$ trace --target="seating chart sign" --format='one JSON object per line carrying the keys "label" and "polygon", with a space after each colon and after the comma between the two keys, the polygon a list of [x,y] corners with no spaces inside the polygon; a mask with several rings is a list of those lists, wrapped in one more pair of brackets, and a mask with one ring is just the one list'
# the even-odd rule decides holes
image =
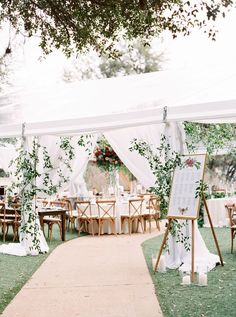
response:
{"label": "seating chart sign", "polygon": [[168,210],[167,218],[188,219],[197,219],[200,206],[200,197],[195,198],[197,186],[198,188],[201,181],[203,181],[206,156],[206,154],[195,154],[193,155],[187,155],[182,157],[182,166],[175,169],[173,177],[170,198]]}

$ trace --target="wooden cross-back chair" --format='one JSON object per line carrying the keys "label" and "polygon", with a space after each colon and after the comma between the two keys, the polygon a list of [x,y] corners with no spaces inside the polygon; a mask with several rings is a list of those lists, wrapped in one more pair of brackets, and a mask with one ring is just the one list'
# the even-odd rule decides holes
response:
{"label": "wooden cross-back chair", "polygon": [[121,217],[121,227],[123,228],[125,221],[129,222],[128,223],[129,233],[130,235],[132,231],[132,229],[133,224],[136,220],[137,224],[136,231],[137,233],[139,228],[139,223],[141,226],[142,232],[144,232],[143,225],[142,212],[144,199],[140,198],[136,199],[131,199],[130,198],[128,207],[129,209],[129,213],[127,214],[122,214]]}
{"label": "wooden cross-back chair", "polygon": [[[62,227],[61,218],[57,216],[45,216],[43,219],[43,228],[45,223],[46,224],[48,225],[48,237],[50,242],[52,238],[52,231],[53,227],[55,224],[58,225],[60,233],[61,238],[62,236]],[[47,205],[49,204],[51,208],[52,207],[57,208],[61,208],[66,209],[67,206],[65,202],[61,201],[49,201]]]}
{"label": "wooden cross-back chair", "polygon": [[67,198],[63,198],[59,201],[65,202],[65,209],[67,210],[66,214],[68,223],[68,227],[67,225],[68,230],[71,229],[71,231],[76,228],[76,220],[78,217],[78,211],[73,209],[71,201]]}
{"label": "wooden cross-back chair", "polygon": [[153,218],[155,220],[157,229],[160,231],[160,202],[158,198],[158,197],[151,195],[153,196],[150,196],[148,201],[148,205],[145,212],[143,213],[144,227],[144,231],[146,231],[146,224],[147,220],[149,224],[149,231],[151,234],[151,223]]}
{"label": "wooden cross-back chair", "polygon": [[47,200],[43,200],[41,201],[42,207],[50,206],[49,205],[49,201]]}
{"label": "wooden cross-back chair", "polygon": [[236,207],[233,203],[232,205],[225,205],[226,209],[227,209],[229,218],[229,222],[231,237],[231,253],[233,253],[233,249],[234,239],[236,235]]}
{"label": "wooden cross-back chair", "polygon": [[97,200],[96,202],[98,210],[98,235],[100,236],[103,232],[103,226],[106,221],[107,223],[107,221],[111,223],[113,234],[117,235],[116,228],[116,224],[115,205],[116,201],[114,200]]}
{"label": "wooden cross-back chair", "polygon": [[79,237],[82,231],[89,232],[89,225],[91,225],[92,230],[92,234],[94,237],[94,221],[96,221],[98,220],[98,216],[96,215],[92,215],[91,208],[91,202],[89,201],[82,201],[78,200],[76,203],[78,215],[77,217],[78,221],[78,233]]}
{"label": "wooden cross-back chair", "polygon": [[11,208],[7,209],[6,210],[5,203],[0,203],[0,225],[2,230],[3,240],[5,242],[6,237],[8,233],[9,226],[12,226],[13,234],[13,240],[14,242],[17,238],[18,240],[18,230],[20,226],[21,222],[21,216],[19,211],[20,205],[16,204],[13,204]]}

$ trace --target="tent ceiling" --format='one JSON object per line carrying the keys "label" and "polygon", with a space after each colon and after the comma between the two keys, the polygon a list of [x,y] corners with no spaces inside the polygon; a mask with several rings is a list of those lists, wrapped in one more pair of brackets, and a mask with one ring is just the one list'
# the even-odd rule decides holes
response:
{"label": "tent ceiling", "polygon": [[235,88],[236,76],[236,71],[214,69],[201,72],[166,71],[100,80],[94,80],[72,83],[63,83],[50,86],[40,84],[34,87],[23,87],[10,91],[4,95],[0,95],[0,136],[16,136],[21,134],[21,123],[26,121],[26,134],[30,135],[53,134],[64,134],[105,131],[130,126],[160,123],[163,119],[163,107],[168,106],[167,121],[202,120],[206,121],[216,119],[231,120],[236,118],[236,92]]}

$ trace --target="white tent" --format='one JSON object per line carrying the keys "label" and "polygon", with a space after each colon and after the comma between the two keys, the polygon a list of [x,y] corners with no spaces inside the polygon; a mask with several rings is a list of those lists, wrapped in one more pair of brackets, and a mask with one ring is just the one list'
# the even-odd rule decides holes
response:
{"label": "white tent", "polygon": [[26,122],[25,135],[60,134],[71,134],[76,133],[105,131],[133,126],[145,125],[163,122],[163,108],[167,106],[167,121],[202,120],[206,121],[215,120],[236,120],[236,92],[235,88],[236,78],[236,71],[217,69],[212,69],[200,72],[167,71],[100,80],[93,80],[75,83],[61,83],[49,87],[42,84],[37,87],[22,87],[4,94],[0,95],[0,136],[4,137],[17,136],[21,135],[21,123]]}
{"label": "white tent", "polygon": [[184,138],[177,122],[197,120],[207,122],[217,121],[222,122],[231,120],[236,121],[236,70],[211,68],[207,70],[191,71],[165,71],[107,79],[70,83],[56,83],[49,86],[45,83],[31,84],[30,79],[25,87],[13,87],[7,93],[0,95],[0,133],[0,137],[7,137],[20,136],[22,132],[22,123],[25,122],[25,136],[36,135],[40,136],[47,135],[71,135],[89,132],[95,133],[102,132],[110,142],[127,166],[146,188],[153,185],[155,180],[145,160],[137,155],[134,161],[134,153],[130,153],[129,149],[131,138],[137,137],[155,145],[159,145],[159,135],[164,132],[164,126],[170,126],[168,134],[173,136],[169,141],[174,149],[183,151],[182,142]]}
{"label": "white tent", "polygon": [[[6,137],[21,136],[22,130],[22,123],[25,122],[25,135],[70,135],[87,132],[103,132],[118,154],[134,175],[141,171],[138,176],[140,180],[145,175],[143,182],[147,187],[153,184],[155,180],[145,159],[138,156],[134,159],[128,149],[130,137],[144,138],[155,145],[159,143],[159,135],[168,126],[172,132],[172,145],[181,140],[177,122],[199,120],[221,120],[236,119],[236,93],[235,89],[236,73],[223,70],[213,70],[205,72],[161,72],[101,80],[96,80],[79,83],[67,84],[56,84],[52,87],[43,86],[33,87],[25,87],[0,95],[0,137]],[[181,147],[181,141],[177,146]]]}

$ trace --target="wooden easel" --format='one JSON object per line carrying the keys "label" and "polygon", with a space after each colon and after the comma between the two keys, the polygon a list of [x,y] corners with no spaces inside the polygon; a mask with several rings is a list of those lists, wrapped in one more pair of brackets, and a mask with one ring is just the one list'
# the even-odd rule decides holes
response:
{"label": "wooden easel", "polygon": [[[216,235],[214,229],[209,211],[203,191],[201,194],[207,214],[209,221],[211,229],[213,235],[217,250],[220,260],[222,266],[224,266],[223,260],[219,246]],[[196,219],[188,218],[190,219],[183,218],[186,220],[191,220],[192,222],[192,230],[191,232],[192,236],[191,255],[191,281],[194,282],[194,230],[195,232],[194,221]],[[172,220],[176,218],[168,218],[168,223],[161,246],[157,260],[155,265],[154,272],[154,274],[157,270],[162,252],[165,244]]]}

